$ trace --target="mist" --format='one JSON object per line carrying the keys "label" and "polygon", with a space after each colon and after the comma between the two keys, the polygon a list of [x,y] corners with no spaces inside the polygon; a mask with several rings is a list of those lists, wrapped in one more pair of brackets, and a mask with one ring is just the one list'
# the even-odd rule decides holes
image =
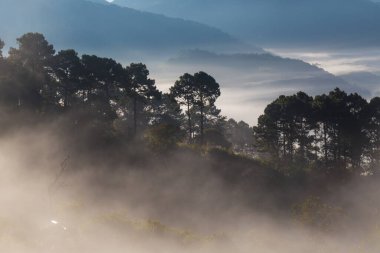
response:
{"label": "mist", "polygon": [[276,54],[264,53],[220,54],[202,50],[190,50],[179,53],[168,60],[157,61],[146,59],[152,75],[161,89],[168,90],[183,72],[195,72],[201,69],[206,71],[216,77],[222,88],[223,92],[217,104],[226,116],[243,120],[252,125],[257,124],[257,119],[263,112],[267,104],[280,95],[290,95],[301,90],[314,95],[327,92],[337,87],[352,92],[357,92],[369,98],[372,94],[376,94],[376,85],[366,85],[362,81],[354,82],[350,79],[345,79],[331,73],[318,66],[315,62],[322,62],[308,58],[303,61],[294,55],[290,57],[284,53],[282,58]]}
{"label": "mist", "polygon": [[375,43],[379,36],[373,29],[379,21],[379,4],[367,0],[333,1],[230,1],[187,1],[183,7],[174,1],[32,0],[0,0],[0,252],[13,253],[119,252],[258,253],[339,253],[378,253],[380,249],[380,108],[380,53]]}
{"label": "mist", "polygon": [[[222,168],[215,165],[215,159],[210,155],[203,159],[192,152],[177,152],[165,157],[144,152],[144,161],[136,157],[136,149],[124,149],[123,156],[105,148],[101,152],[90,149],[86,152],[78,152],[66,134],[62,122],[58,121],[48,125],[11,131],[1,137],[0,146],[1,186],[0,201],[2,207],[0,213],[0,249],[5,252],[123,252],[127,251],[142,252],[290,252],[378,252],[378,222],[379,196],[378,177],[351,181],[326,191],[321,189],[319,197],[314,197],[304,186],[287,188],[281,184],[276,186],[270,177],[265,183],[253,180],[251,173],[262,179],[255,168],[245,172],[248,185],[242,180],[232,181],[221,172]],[[239,171],[239,168],[227,167],[228,171]],[[285,198],[293,204],[284,204]],[[297,209],[300,203],[304,203],[301,209]],[[317,208],[316,215],[311,208]]]}

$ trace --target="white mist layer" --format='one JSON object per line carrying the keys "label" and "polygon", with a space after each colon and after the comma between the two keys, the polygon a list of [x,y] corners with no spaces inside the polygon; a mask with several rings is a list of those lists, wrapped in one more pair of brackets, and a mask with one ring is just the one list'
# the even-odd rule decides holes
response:
{"label": "white mist layer", "polygon": [[[378,252],[373,244],[359,243],[350,235],[330,234],[326,235],[302,227],[290,220],[260,215],[246,209],[244,203],[227,200],[229,191],[218,179],[206,178],[203,183],[194,187],[191,182],[192,173],[186,174],[178,168],[167,168],[167,171],[151,175],[144,172],[130,170],[108,177],[94,168],[83,170],[72,168],[70,163],[61,165],[68,155],[59,145],[60,141],[51,134],[33,131],[26,133],[18,133],[1,139],[0,144],[0,252],[14,253],[35,252],[79,252],[134,252],[138,253],[159,252],[171,253],[180,252],[206,252],[211,253],[244,252],[270,253],[339,252]],[[229,209],[219,209],[217,215],[224,218],[212,218],[213,214],[205,212],[212,206],[224,201],[232,203]],[[185,209],[181,208],[181,204],[189,205]],[[171,206],[160,206],[170,202]]]}

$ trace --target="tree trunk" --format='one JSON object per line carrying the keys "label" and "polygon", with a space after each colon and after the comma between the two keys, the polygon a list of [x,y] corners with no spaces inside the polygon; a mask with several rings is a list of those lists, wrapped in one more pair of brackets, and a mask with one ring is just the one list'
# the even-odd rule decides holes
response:
{"label": "tree trunk", "polygon": [[68,105],[68,93],[67,88],[64,88],[64,108],[67,109]]}
{"label": "tree trunk", "polygon": [[105,86],[106,98],[106,99],[109,103],[110,100],[110,97],[109,86],[107,83]]}
{"label": "tree trunk", "polygon": [[286,138],[285,127],[285,123],[281,123],[282,128],[281,132],[282,130],[282,139],[283,143],[282,144],[283,148],[282,153],[283,151],[283,159],[287,158],[286,157]]}
{"label": "tree trunk", "polygon": [[138,98],[134,97],[134,102],[133,109],[134,107],[133,111],[135,112],[133,112],[134,124],[134,134],[136,137],[137,131],[137,99]]}
{"label": "tree trunk", "polygon": [[190,107],[190,103],[188,100],[187,105],[187,112],[188,120],[189,136],[189,143],[191,143],[192,139],[192,125],[191,118]]}
{"label": "tree trunk", "polygon": [[327,128],[326,123],[323,123],[323,130],[324,146],[324,154],[325,164],[327,167],[328,157],[327,142]]}
{"label": "tree trunk", "polygon": [[202,146],[204,143],[204,109],[203,100],[202,102],[200,110],[201,108],[201,118],[200,127],[201,139],[200,141]]}

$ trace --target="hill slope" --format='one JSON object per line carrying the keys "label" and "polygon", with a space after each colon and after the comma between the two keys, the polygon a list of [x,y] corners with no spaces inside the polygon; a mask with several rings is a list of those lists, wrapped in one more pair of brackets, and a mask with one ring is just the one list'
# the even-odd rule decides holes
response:
{"label": "hill slope", "polygon": [[346,74],[339,76],[343,79],[355,85],[364,89],[370,90],[373,96],[379,96],[380,92],[380,76],[376,74],[369,72],[353,72],[351,73]]}
{"label": "hill slope", "polygon": [[258,44],[268,46],[282,46],[286,44],[294,46],[332,46],[337,47],[378,46],[380,39],[380,5],[369,0],[263,0],[188,0],[184,1],[170,0],[160,0],[156,1],[144,0],[114,0],[115,4],[123,5],[164,14],[169,16],[186,18],[221,28],[225,31]]}
{"label": "hill slope", "polygon": [[205,71],[215,77],[222,87],[222,96],[218,101],[218,105],[227,116],[243,120],[255,125],[257,117],[262,114],[266,105],[282,94],[293,94],[301,90],[313,95],[324,93],[339,87],[349,92],[358,92],[367,97],[371,92],[365,87],[358,87],[318,67],[299,60],[284,58],[269,54],[217,54],[205,51],[197,50],[193,50],[184,52],[180,55],[170,60],[164,65],[157,69],[154,67],[152,72],[160,84],[165,84],[167,88],[172,85],[177,78],[185,72],[194,73],[200,70]]}
{"label": "hill slope", "polygon": [[81,0],[0,0],[0,37],[9,43],[14,43],[15,39],[25,32],[41,32],[45,34],[48,40],[55,44],[58,48],[75,48],[81,51],[102,54],[109,56],[117,56],[119,60],[122,55],[130,55],[134,53],[138,55],[142,52],[149,54],[160,53],[189,48],[204,48],[227,49],[236,48],[243,45],[230,36],[216,29],[197,23],[144,12],[109,4],[102,4]]}
{"label": "hill slope", "polygon": [[225,83],[232,87],[249,89],[253,88],[257,89],[261,87],[267,89],[273,88],[276,92],[296,92],[301,90],[315,94],[323,93],[338,87],[351,92],[359,92],[364,95],[368,95],[370,91],[355,86],[344,80],[318,67],[296,59],[284,58],[270,54],[217,54],[198,50],[184,52],[179,56],[168,61],[175,67],[186,66],[187,69],[200,68],[205,69],[212,73],[214,72],[222,77],[231,79]]}

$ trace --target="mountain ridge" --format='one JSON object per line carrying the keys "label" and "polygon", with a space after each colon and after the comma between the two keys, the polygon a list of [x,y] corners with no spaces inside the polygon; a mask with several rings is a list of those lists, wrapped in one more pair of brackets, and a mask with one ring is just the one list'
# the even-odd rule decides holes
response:
{"label": "mountain ridge", "polygon": [[239,38],[258,45],[273,47],[285,44],[290,47],[308,46],[319,47],[364,47],[378,46],[380,39],[380,33],[377,28],[380,24],[380,4],[365,0],[318,0],[293,0],[289,1],[273,0],[243,0],[233,1],[223,0],[219,1],[211,0],[196,0],[180,1],[166,0],[156,1],[152,4],[148,5],[150,1],[116,0],[112,3],[127,6],[132,5],[140,9],[175,17],[179,16],[191,20],[195,20],[219,28]]}
{"label": "mountain ridge", "polygon": [[227,50],[237,50],[241,47],[248,46],[224,32],[212,27],[202,24],[177,18],[169,18],[159,14],[153,14],[111,4],[102,4],[81,0],[0,0],[0,38],[6,41],[8,45],[13,46],[16,38],[27,32],[41,32],[53,43],[59,48],[75,48],[82,52],[95,53],[112,57],[126,58],[128,55],[157,54],[192,48],[211,48]]}
{"label": "mountain ridge", "polygon": [[[369,87],[362,87],[354,85],[340,77],[334,75],[315,65],[310,64],[301,60],[285,58],[267,53],[263,54],[221,53],[216,53],[199,50],[189,50],[171,58],[161,69],[153,71],[159,83],[164,85],[168,88],[178,77],[184,73],[195,73],[201,69],[213,76],[220,84],[223,91],[221,98],[219,100],[218,105],[227,116],[241,119],[254,125],[259,115],[261,115],[266,105],[275,99],[280,95],[290,95],[298,92],[303,91],[311,95],[317,95],[331,91],[338,87],[349,92],[356,92],[368,98],[373,91],[366,89]],[[164,73],[159,75],[155,73]]]}

